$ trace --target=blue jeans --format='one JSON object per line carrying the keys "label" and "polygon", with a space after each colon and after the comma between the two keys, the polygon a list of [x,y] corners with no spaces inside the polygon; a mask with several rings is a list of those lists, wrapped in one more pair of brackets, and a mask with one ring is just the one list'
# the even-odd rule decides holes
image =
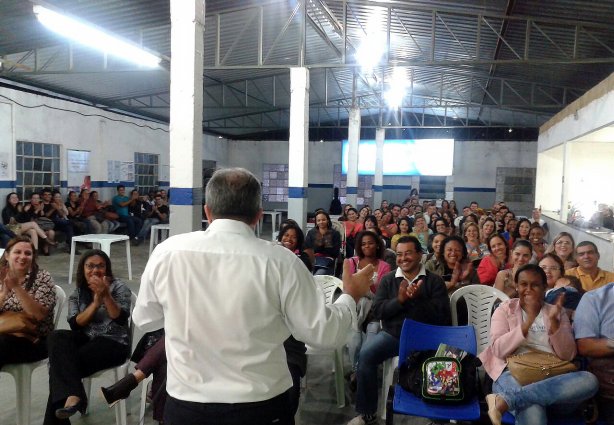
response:
{"label": "blue jeans", "polygon": [[143,240],[149,237],[150,229],[153,225],[161,223],[159,222],[161,221],[157,218],[148,218],[143,222],[142,227],[137,236],[138,237]]}
{"label": "blue jeans", "polygon": [[557,376],[523,386],[518,383],[506,369],[493,384],[493,392],[501,396],[506,402],[510,410],[515,416],[517,425],[547,425],[547,408],[554,408],[558,414],[565,413],[570,413],[577,409],[583,401],[589,399],[597,393],[598,387],[597,378],[589,372],[583,371],[573,372]]}
{"label": "blue jeans", "polygon": [[381,328],[379,322],[373,321],[375,322],[371,322],[367,325],[366,334],[359,330],[351,330],[351,336],[348,342],[348,346],[349,356],[352,366],[352,370],[355,371],[357,370],[359,355],[361,348],[364,343],[372,338],[379,332]]}
{"label": "blue jeans", "polygon": [[118,222],[119,221],[126,224],[127,228],[127,235],[131,238],[129,239],[134,239],[138,234],[141,229],[142,223],[143,223],[141,219],[137,217],[131,216],[119,216]]}
{"label": "blue jeans", "polygon": [[361,349],[358,361],[357,378],[356,411],[361,414],[371,415],[377,413],[378,397],[378,366],[386,360],[399,355],[399,339],[383,331],[366,340]]}

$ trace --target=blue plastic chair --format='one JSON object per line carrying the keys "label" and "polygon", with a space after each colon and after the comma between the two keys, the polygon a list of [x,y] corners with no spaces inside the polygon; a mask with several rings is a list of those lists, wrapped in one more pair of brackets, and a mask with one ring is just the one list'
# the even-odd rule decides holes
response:
{"label": "blue plastic chair", "polygon": [[[477,351],[476,336],[473,326],[439,326],[426,324],[406,319],[403,326],[400,339],[399,363],[404,362],[410,352],[420,350],[437,349],[441,342],[464,350],[476,356]],[[386,425],[392,425],[394,414],[424,417],[434,420],[448,420],[473,421],[480,419],[480,409],[477,396],[468,403],[459,405],[441,405],[428,403],[406,391],[400,385],[396,384],[391,388],[388,396],[386,414]]]}

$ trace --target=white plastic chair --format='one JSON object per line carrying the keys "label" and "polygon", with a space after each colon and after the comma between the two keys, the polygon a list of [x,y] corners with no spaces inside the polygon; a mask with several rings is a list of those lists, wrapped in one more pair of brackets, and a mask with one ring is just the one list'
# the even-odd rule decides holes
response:
{"label": "white plastic chair", "polygon": [[[100,376],[109,371],[114,371],[114,382],[118,381],[127,375],[130,362],[130,352],[128,357],[124,363],[118,366],[99,371],[83,379],[83,383],[88,402],[88,408],[85,413],[87,416],[89,408],[89,403],[91,400],[91,394],[92,380]],[[127,425],[127,413],[126,400],[122,399],[115,405],[116,425]],[[132,312],[136,303],[137,295],[133,293],[131,294],[130,323],[130,341],[133,341],[135,326],[132,320]]]}
{"label": "white plastic chair", "polygon": [[141,390],[140,409],[139,420],[138,424],[144,424],[147,405],[147,395],[149,383],[153,381],[153,375],[151,374],[145,379],[141,383],[142,387]]}
{"label": "white plastic chair", "polygon": [[[11,375],[15,381],[16,391],[16,421],[17,425],[30,425],[31,401],[31,377],[35,369],[43,366],[48,365],[48,359],[46,358],[39,361],[29,363],[9,364],[4,366],[0,371]],[[55,285],[54,288],[56,295],[56,303],[54,309],[54,328],[56,328],[59,321],[60,315],[66,301],[66,294],[60,286]]]}
{"label": "white plastic chair", "polygon": [[[337,406],[342,409],[345,405],[345,389],[343,363],[343,348],[339,347],[327,350],[314,348],[307,345],[307,355],[332,355],[336,390]],[[342,281],[334,276],[324,275],[316,275],[313,279],[319,284],[323,291],[324,302],[328,305],[334,302],[336,294],[342,291]]]}
{"label": "white plastic chair", "polygon": [[450,298],[450,303],[452,319],[452,325],[458,326],[457,309],[457,303],[462,297],[465,301],[467,306],[468,320],[468,324],[475,328],[477,347],[477,354],[481,353],[485,349],[489,342],[489,338],[492,309],[494,304],[497,300],[504,301],[510,299],[507,295],[501,291],[487,285],[477,284],[463,287],[455,291]]}

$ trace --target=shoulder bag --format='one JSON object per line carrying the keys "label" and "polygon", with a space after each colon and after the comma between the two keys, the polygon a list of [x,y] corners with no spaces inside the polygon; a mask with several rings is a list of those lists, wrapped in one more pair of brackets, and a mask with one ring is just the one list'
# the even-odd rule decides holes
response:
{"label": "shoulder bag", "polygon": [[507,367],[511,374],[518,383],[523,386],[549,378],[577,370],[576,366],[571,362],[561,359],[554,354],[538,350],[532,350],[525,353],[514,355],[507,358]]}

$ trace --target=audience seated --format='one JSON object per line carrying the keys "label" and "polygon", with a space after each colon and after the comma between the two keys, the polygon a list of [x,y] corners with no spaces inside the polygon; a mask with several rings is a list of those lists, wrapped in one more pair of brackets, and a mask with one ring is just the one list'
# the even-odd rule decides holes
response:
{"label": "audience seated", "polygon": [[546,416],[547,410],[562,415],[572,412],[584,401],[594,396],[598,388],[597,380],[592,373],[584,371],[577,371],[551,377],[523,386],[512,375],[506,367],[508,357],[534,350],[550,352],[564,360],[572,361],[577,352],[573,332],[567,316],[563,310],[561,297],[554,306],[543,302],[546,289],[546,277],[544,271],[536,265],[527,264],[519,268],[514,277],[515,284],[519,297],[504,302],[494,311],[490,333],[490,344],[479,356],[486,371],[493,381],[493,393],[486,396],[489,417],[494,425],[501,425],[502,414],[509,410],[515,415],[516,424],[523,425],[548,424]]}
{"label": "audience seated", "polygon": [[395,251],[399,238],[405,236],[409,236],[411,229],[410,225],[411,225],[409,218],[403,217],[398,220],[397,226],[398,230],[396,234],[392,236],[390,244],[391,249]]}
{"label": "audience seated", "polygon": [[307,233],[305,240],[305,250],[309,255],[314,265],[314,274],[334,275],[334,270],[335,260],[339,257],[341,246],[341,236],[339,232],[332,228],[330,217],[325,211],[321,210],[316,213],[316,226]]}
{"label": "audience seated", "polygon": [[449,295],[459,288],[471,284],[479,284],[480,282],[477,273],[468,257],[468,252],[464,241],[459,236],[448,236],[441,242],[437,256],[427,261],[425,265],[425,269],[441,276],[445,283]]}
{"label": "audience seated", "polygon": [[41,246],[42,254],[47,256],[50,254],[49,247],[52,246],[56,246],[54,226],[53,222],[45,216],[44,206],[38,193],[32,193],[30,197],[30,202],[23,207],[23,213],[29,222],[35,222],[46,235]]}
{"label": "audience seated", "polygon": [[510,266],[508,262],[509,252],[509,248],[505,239],[499,234],[495,234],[490,237],[488,241],[489,255],[483,258],[479,265],[477,270],[480,282],[484,284],[492,286],[495,282],[498,273],[503,270],[508,269]]}
{"label": "audience seated", "polygon": [[546,253],[543,257],[538,264],[546,274],[548,290],[553,289],[556,283],[565,273],[564,265],[560,258],[556,254],[550,253]]}
{"label": "audience seated", "polygon": [[449,325],[451,321],[448,296],[444,282],[439,276],[426,270],[422,264],[422,245],[414,236],[407,236],[399,239],[396,250],[398,269],[385,275],[377,290],[372,309],[376,320],[381,320],[383,330],[362,345],[359,356],[357,374],[356,411],[360,414],[347,425],[369,425],[377,423],[376,415],[378,400],[378,381],[377,377],[378,365],[387,359],[398,355],[400,334],[403,321],[408,318],[418,321],[438,325]]}
{"label": "audience seated", "polygon": [[390,265],[383,260],[384,253],[386,249],[383,240],[376,233],[369,231],[364,231],[359,233],[356,239],[356,256],[349,258],[351,274],[353,274],[362,269],[369,264],[373,265],[375,271],[372,278],[371,292],[361,298],[357,305],[357,313],[358,317],[357,326],[348,344],[350,361],[352,365],[353,372],[357,371],[358,357],[363,342],[379,332],[379,321],[374,320],[369,314],[376,291],[383,277],[390,272]]}
{"label": "audience seated", "polygon": [[43,359],[47,357],[47,336],[53,329],[54,310],[56,299],[53,280],[46,270],[40,269],[36,261],[37,255],[33,244],[27,236],[17,236],[8,242],[6,249],[0,260],[0,368],[7,364],[33,362]]}
{"label": "audience seated", "polygon": [[429,235],[433,233],[432,230],[428,228],[425,218],[422,214],[416,214],[414,222],[414,226],[412,230],[411,236],[417,238],[421,245],[422,251],[426,253],[428,250],[428,243]]}
{"label": "audience seated", "polygon": [[514,279],[514,277],[519,268],[529,263],[532,257],[532,249],[531,245],[527,240],[519,239],[513,244],[509,257],[509,262],[512,267],[498,272],[494,285],[495,288],[505,293],[508,297],[513,298],[518,296]]}
{"label": "audience seated", "polygon": [[358,212],[355,208],[351,207],[346,210],[346,219],[343,223],[345,234],[346,239],[345,240],[346,245],[345,250],[345,257],[348,258],[354,255],[354,247],[356,235],[363,230],[363,225],[358,219]]}
{"label": "audience seated", "polygon": [[89,220],[82,216],[83,208],[83,204],[79,202],[79,195],[74,191],[69,191],[65,205],[67,207],[69,219],[73,225],[76,234],[88,234],[93,233]]}
{"label": "audience seated", "polygon": [[565,266],[565,269],[569,269],[579,266],[575,258],[575,243],[572,235],[566,232],[561,232],[553,239],[551,244],[545,253],[553,253],[559,257],[563,262]]}
{"label": "audience seated", "polygon": [[162,223],[168,223],[169,213],[170,215],[169,207],[163,203],[161,195],[156,194],[154,198],[154,203],[152,207],[147,211],[144,217],[144,221],[141,230],[137,236],[139,240],[145,240],[149,235],[151,226]]}
{"label": "audience seated", "polygon": [[49,383],[50,393],[45,414],[44,425],[60,424],[70,424],[69,418],[78,411],[84,413],[88,403],[81,379],[99,371],[122,364],[127,358],[130,348],[129,321],[131,301],[131,291],[121,280],[114,278],[109,257],[102,250],[89,250],[82,255],[77,268],[76,290],[70,295],[68,302],[68,320],[71,330],[56,330],[49,337]]}
{"label": "audience seated", "polygon": [[574,328],[579,354],[589,358],[588,370],[595,374],[599,382],[599,390],[596,397],[598,406],[599,418],[602,422],[608,425],[614,424],[614,282],[588,292],[583,296],[578,305],[575,313]]}
{"label": "audience seated", "polygon": [[600,255],[596,245],[592,242],[588,241],[582,241],[577,246],[575,250],[575,256],[579,264],[577,267],[566,270],[567,275],[578,277],[582,283],[582,287],[585,291],[589,291],[605,285],[610,282],[614,282],[614,273],[602,269],[598,267]]}
{"label": "audience seated", "polygon": [[479,228],[477,224],[471,223],[467,223],[464,227],[463,236],[468,254],[469,261],[481,260],[485,254],[485,251],[488,252],[487,246],[481,244],[480,237]]}
{"label": "audience seated", "polygon": [[29,215],[24,212],[24,208],[19,199],[17,193],[11,192],[6,197],[6,204],[2,211],[2,221],[14,235],[27,235],[31,240],[35,250],[38,251],[39,245],[39,239],[45,240],[47,237],[46,233],[42,230],[36,222],[30,220]]}
{"label": "audience seated", "polygon": [[66,238],[66,251],[70,253],[72,237],[74,236],[74,228],[73,224],[68,217],[68,210],[62,201],[62,197],[60,192],[57,191],[52,194],[52,200],[44,206],[45,216],[53,221],[56,230],[64,233]]}
{"label": "audience seated", "polygon": [[137,237],[137,236],[143,224],[141,219],[130,215],[129,212],[129,206],[138,202],[139,200],[138,192],[132,192],[131,197],[125,195],[125,185],[119,185],[116,187],[117,191],[117,195],[112,198],[112,204],[115,211],[118,215],[118,220],[122,223],[126,224],[127,228],[127,234],[134,243],[138,245],[143,241]]}

